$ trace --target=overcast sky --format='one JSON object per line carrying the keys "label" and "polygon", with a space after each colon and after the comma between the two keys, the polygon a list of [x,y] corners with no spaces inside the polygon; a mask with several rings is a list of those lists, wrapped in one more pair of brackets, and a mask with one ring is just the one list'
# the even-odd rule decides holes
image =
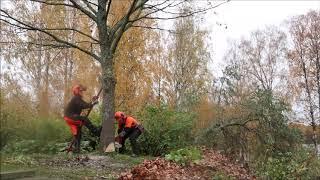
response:
{"label": "overcast sky", "polygon": [[[210,66],[213,71],[213,74],[217,76],[221,75],[221,71],[225,64],[222,59],[228,47],[228,40],[239,39],[243,36],[248,36],[253,30],[261,29],[267,25],[279,25],[285,20],[295,15],[303,14],[312,9],[320,9],[320,0],[306,0],[302,1],[294,0],[255,0],[257,1],[251,0],[246,1],[244,0],[231,0],[231,1],[207,13],[206,20],[201,25],[211,31],[211,39],[207,41],[211,47],[213,62]],[[1,5],[8,5],[11,0],[0,0]],[[216,26],[217,22],[227,25],[227,29],[222,26]],[[172,22],[164,22],[168,24],[172,26]],[[206,1],[195,0],[203,3]],[[216,11],[216,15],[212,14]]]}
{"label": "overcast sky", "polygon": [[[207,28],[212,30],[212,38],[209,43],[213,48],[214,53],[213,56],[214,61],[213,64],[214,70],[214,74],[217,75],[221,74],[221,70],[224,64],[222,60],[224,54],[227,49],[228,39],[239,39],[243,36],[248,36],[250,32],[255,31],[253,30],[261,29],[267,25],[279,25],[285,20],[292,16],[296,15],[303,14],[312,9],[320,9],[320,0],[288,1],[290,0],[282,1],[275,0],[263,1],[254,1],[233,0],[221,6],[216,9],[217,15],[207,19]],[[221,23],[225,23],[227,26],[227,30],[223,27],[218,27],[216,24],[217,21]]]}

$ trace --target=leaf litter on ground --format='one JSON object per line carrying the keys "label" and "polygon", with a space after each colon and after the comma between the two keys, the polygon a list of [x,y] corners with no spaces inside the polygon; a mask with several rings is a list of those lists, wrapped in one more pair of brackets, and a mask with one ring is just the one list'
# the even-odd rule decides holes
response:
{"label": "leaf litter on ground", "polygon": [[196,164],[191,164],[184,166],[179,165],[173,162],[165,160],[164,158],[159,157],[153,160],[145,160],[140,164],[134,167],[129,171],[121,174],[118,180],[138,180],[142,179],[165,180],[181,179],[182,180],[211,179],[218,173],[223,173],[227,177],[238,179],[256,179],[256,177],[240,164],[234,163],[228,158],[226,156],[215,150],[206,148],[202,148],[203,158]]}

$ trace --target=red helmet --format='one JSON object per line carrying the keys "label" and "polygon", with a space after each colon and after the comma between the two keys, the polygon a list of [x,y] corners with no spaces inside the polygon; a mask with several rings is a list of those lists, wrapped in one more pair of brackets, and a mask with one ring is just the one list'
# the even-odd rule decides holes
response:
{"label": "red helmet", "polygon": [[114,119],[117,119],[125,117],[125,114],[122,112],[118,111],[116,112],[114,117],[116,118]]}
{"label": "red helmet", "polygon": [[76,84],[78,85],[73,86],[72,91],[73,95],[80,95],[80,91],[86,91],[86,87],[80,84]]}

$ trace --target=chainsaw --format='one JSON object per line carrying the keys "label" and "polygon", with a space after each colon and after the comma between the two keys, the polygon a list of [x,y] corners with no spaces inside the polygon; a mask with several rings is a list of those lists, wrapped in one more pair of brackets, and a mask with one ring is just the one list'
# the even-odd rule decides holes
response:
{"label": "chainsaw", "polygon": [[122,147],[123,139],[122,137],[118,136],[116,137],[115,138],[115,147],[116,149],[120,149]]}

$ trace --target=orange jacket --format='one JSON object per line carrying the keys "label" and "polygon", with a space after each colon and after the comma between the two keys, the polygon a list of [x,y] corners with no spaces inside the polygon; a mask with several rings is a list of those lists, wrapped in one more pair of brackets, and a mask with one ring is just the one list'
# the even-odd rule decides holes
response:
{"label": "orange jacket", "polygon": [[118,120],[118,127],[119,129],[128,128],[135,128],[138,124],[137,120],[132,117],[129,116]]}

